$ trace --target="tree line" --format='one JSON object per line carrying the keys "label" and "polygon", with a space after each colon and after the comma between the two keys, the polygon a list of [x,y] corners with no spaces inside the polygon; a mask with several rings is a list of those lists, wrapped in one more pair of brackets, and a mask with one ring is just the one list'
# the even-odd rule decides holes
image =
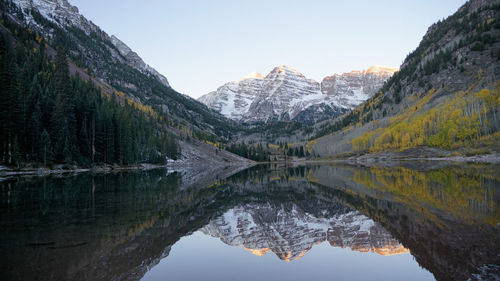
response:
{"label": "tree line", "polygon": [[301,158],[310,156],[310,154],[307,149],[304,148],[304,146],[292,146],[285,142],[278,142],[278,146],[279,146],[278,150],[282,152],[283,155],[292,156],[296,156]]}
{"label": "tree line", "polygon": [[226,146],[226,150],[233,153],[245,158],[260,162],[270,161],[269,160],[269,152],[264,149],[262,145],[263,144],[252,145],[248,145],[243,142],[239,143],[234,143],[228,146]]}

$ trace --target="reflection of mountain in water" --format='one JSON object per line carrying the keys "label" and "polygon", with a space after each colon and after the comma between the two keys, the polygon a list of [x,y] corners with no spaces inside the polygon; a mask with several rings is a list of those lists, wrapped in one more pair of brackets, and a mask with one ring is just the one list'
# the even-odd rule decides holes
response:
{"label": "reflection of mountain in water", "polygon": [[455,165],[430,162],[426,163],[407,163],[403,166],[390,166],[355,167],[347,165],[323,166],[311,170],[307,178],[321,189],[331,189],[337,198],[380,223],[411,252],[419,264],[431,272],[437,280],[467,280],[474,276],[482,280],[500,280],[500,188],[499,165]]}
{"label": "reflection of mountain in water", "polygon": [[[242,245],[258,255],[271,251],[284,260],[293,260],[303,255],[317,243],[326,241],[334,246],[347,247],[359,251],[374,251],[381,254],[393,254],[409,250],[419,264],[434,274],[437,280],[466,280],[475,274],[481,274],[483,279],[490,280],[499,275],[500,254],[500,230],[497,225],[500,221],[500,180],[497,166],[430,167],[425,169],[410,167],[357,167],[345,165],[324,165],[272,170],[268,167],[258,166],[229,177],[231,168],[221,174],[212,173],[207,177],[182,177],[177,173],[166,175],[164,171],[156,171],[102,175],[83,175],[60,178],[52,177],[41,179],[11,179],[0,182],[0,280],[138,280],[162,259],[168,257],[170,249],[179,239],[200,229],[231,245]],[[212,184],[216,178],[225,179]]]}
{"label": "reflection of mountain in water", "polygon": [[262,204],[252,203],[237,206],[212,221],[202,229],[204,233],[221,239],[224,243],[234,246],[241,246],[259,256],[271,251],[281,259],[288,262],[303,257],[314,245],[327,241],[334,247],[348,247],[355,251],[366,252],[370,251],[385,255],[405,253],[409,252],[380,225],[357,211],[347,209],[332,213],[327,209],[319,210],[320,218],[307,212],[294,203],[275,204],[267,203]]}

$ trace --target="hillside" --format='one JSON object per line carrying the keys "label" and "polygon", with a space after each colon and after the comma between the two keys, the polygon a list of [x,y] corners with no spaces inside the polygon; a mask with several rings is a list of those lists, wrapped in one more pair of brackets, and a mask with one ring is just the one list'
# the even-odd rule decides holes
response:
{"label": "hillside", "polygon": [[98,164],[110,164],[127,165],[141,163],[153,163],[164,164],[174,159],[187,166],[199,161],[207,165],[239,163],[246,164],[251,162],[227,152],[222,151],[207,143],[211,140],[227,140],[235,123],[212,111],[200,103],[176,92],[170,87],[166,78],[144,63],[141,58],[115,37],[110,37],[78,13],[77,9],[64,1],[43,0],[14,2],[1,0],[0,5],[0,118],[2,122],[0,129],[0,163],[18,167],[26,165],[49,166],[56,164],[87,166]]}
{"label": "hillside", "polygon": [[417,48],[407,56],[397,73],[391,78],[375,96],[349,113],[337,119],[317,126],[308,145],[312,154],[318,157],[335,157],[373,153],[410,151],[406,153],[422,156],[427,150],[429,156],[448,155],[453,152],[471,154],[500,152],[500,121],[499,117],[500,95],[500,71],[499,67],[500,53],[500,1],[471,0],[465,4],[454,14],[430,27]]}

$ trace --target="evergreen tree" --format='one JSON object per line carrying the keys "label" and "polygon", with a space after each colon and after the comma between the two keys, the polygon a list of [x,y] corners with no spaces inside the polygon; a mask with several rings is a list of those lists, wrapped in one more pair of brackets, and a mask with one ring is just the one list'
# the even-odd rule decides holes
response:
{"label": "evergreen tree", "polygon": [[84,159],[88,159],[91,158],[91,145],[88,132],[87,129],[87,122],[86,117],[82,120],[81,125],[81,127],[79,135],[80,148],[79,150],[83,161],[87,162],[88,161]]}
{"label": "evergreen tree", "polygon": [[304,154],[304,148],[302,145],[299,150],[299,155],[297,156],[302,157],[306,156]]}
{"label": "evergreen tree", "polygon": [[54,144],[54,151],[56,154],[55,156],[57,161],[62,160],[63,158],[62,152],[64,148],[64,143],[67,138],[69,134],[67,128],[66,113],[65,115],[63,95],[58,94],[55,100],[50,122],[52,141]]}
{"label": "evergreen tree", "polygon": [[51,139],[49,134],[46,129],[41,133],[40,148],[41,156],[44,166],[52,162],[53,155],[52,152],[52,148]]}
{"label": "evergreen tree", "polygon": [[0,159],[2,162],[6,162],[7,155],[8,141],[8,137],[9,101],[10,95],[9,91],[9,86],[11,79],[8,68],[8,56],[9,58],[7,47],[11,45],[4,36],[3,33],[0,33],[0,96],[0,120],[3,120],[0,123],[0,153],[1,151]]}
{"label": "evergreen tree", "polygon": [[[39,157],[36,153],[37,152],[40,145],[40,140],[42,125],[42,114],[39,102],[37,102],[34,107],[33,113],[31,118],[30,133],[30,137],[28,141],[31,145],[31,154],[33,155],[37,155],[36,157]],[[35,160],[39,160],[37,159],[32,159]]]}
{"label": "evergreen tree", "polygon": [[19,166],[22,161],[21,154],[19,146],[19,142],[16,135],[13,141],[12,148],[11,160],[11,164],[15,164],[18,168]]}

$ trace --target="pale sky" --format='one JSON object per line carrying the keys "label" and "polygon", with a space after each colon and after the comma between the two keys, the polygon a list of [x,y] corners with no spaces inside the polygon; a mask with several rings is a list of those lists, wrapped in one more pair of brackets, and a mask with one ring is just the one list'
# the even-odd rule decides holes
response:
{"label": "pale sky", "polygon": [[320,82],[325,76],[355,70],[365,69],[373,65],[399,67],[408,53],[414,50],[431,24],[452,14],[466,1],[462,0],[352,0],[348,1],[324,0],[261,0],[247,1],[235,0],[68,0],[72,4],[77,6],[82,14],[99,26],[110,35],[116,35],[143,58],[145,62],[167,77],[172,87],[178,91],[196,98],[216,89],[227,82],[236,81],[254,71],[265,75],[276,66],[283,64],[294,68],[308,77]]}

